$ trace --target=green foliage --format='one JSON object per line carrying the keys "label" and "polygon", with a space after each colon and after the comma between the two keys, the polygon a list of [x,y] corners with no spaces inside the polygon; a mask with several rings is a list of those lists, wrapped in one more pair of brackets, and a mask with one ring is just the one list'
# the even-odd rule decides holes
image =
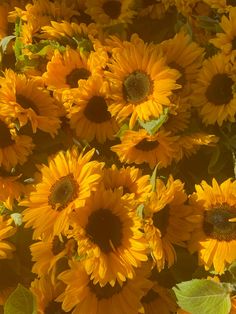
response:
{"label": "green foliage", "polygon": [[137,208],[136,211],[138,216],[142,219],[143,218],[143,214],[144,208],[145,207],[144,204],[140,204]]}
{"label": "green foliage", "polygon": [[33,294],[30,291],[20,284],[19,284],[17,288],[11,293],[6,302],[4,308],[4,314],[35,314],[37,313],[35,296],[34,298]]}
{"label": "green foliage", "polygon": [[127,123],[124,123],[121,127],[120,129],[115,136],[119,138],[123,137],[124,133],[129,129],[129,127]]}
{"label": "green foliage", "polygon": [[3,38],[2,39],[0,42],[0,46],[3,53],[5,53],[9,44],[12,40],[13,39],[14,39],[17,37],[13,35],[9,35],[11,36],[7,36]]}
{"label": "green foliage", "polygon": [[143,127],[150,135],[154,135],[160,128],[168,119],[169,108],[164,108],[163,112],[160,116],[159,118],[155,119],[145,122],[138,120],[141,127]]}
{"label": "green foliage", "polygon": [[150,179],[150,182],[152,186],[152,191],[155,191],[156,189],[156,184],[157,170],[158,166],[157,164],[154,170]]}
{"label": "green foliage", "polygon": [[11,217],[13,220],[16,226],[18,226],[22,225],[23,221],[22,222],[22,217],[21,213],[13,213],[12,212]]}
{"label": "green foliage", "polygon": [[190,312],[192,314],[216,314],[229,314],[231,306],[230,295],[230,285],[226,284],[218,283],[212,280],[202,279],[194,279],[194,280],[183,282],[176,285],[173,289],[177,298],[177,302],[180,307],[186,311]]}

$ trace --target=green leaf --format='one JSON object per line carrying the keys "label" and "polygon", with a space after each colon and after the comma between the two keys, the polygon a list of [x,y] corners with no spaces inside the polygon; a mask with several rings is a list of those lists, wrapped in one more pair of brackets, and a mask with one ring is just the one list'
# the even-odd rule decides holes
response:
{"label": "green leaf", "polygon": [[138,120],[141,127],[143,127],[150,135],[154,135],[167,120],[168,119],[168,115],[169,109],[167,108],[166,107],[163,111],[163,112],[158,119],[154,119],[146,122],[144,122],[140,120]]}
{"label": "green leaf", "polygon": [[35,297],[34,296],[30,291],[20,284],[18,284],[17,288],[11,293],[6,302],[4,306],[4,314],[37,314],[36,303]]}
{"label": "green leaf", "polygon": [[7,49],[7,47],[11,40],[16,38],[16,36],[12,35],[8,36],[7,36],[1,39],[3,40],[0,41],[0,45],[2,49],[2,52],[5,53]]}
{"label": "green leaf", "polygon": [[18,226],[22,225],[23,221],[22,222],[22,217],[21,213],[13,213],[12,215],[11,213],[11,218],[13,219],[16,226]]}
{"label": "green leaf", "polygon": [[150,179],[150,182],[152,186],[152,191],[155,191],[156,187],[156,183],[157,171],[158,166],[157,164],[154,170]]}
{"label": "green leaf", "polygon": [[229,314],[231,306],[230,295],[230,290],[228,285],[224,285],[216,282],[212,280],[202,279],[195,279],[193,280],[184,282],[177,284],[177,288],[173,288],[176,296],[178,305],[184,310],[189,312],[192,314]]}
{"label": "green leaf", "polygon": [[236,278],[236,261],[234,261],[229,267],[228,269],[230,273],[231,273],[235,280]]}
{"label": "green leaf", "polygon": [[121,126],[121,128],[120,129],[115,136],[119,138],[120,138],[124,135],[125,131],[127,131],[129,129],[129,125],[125,123]]}

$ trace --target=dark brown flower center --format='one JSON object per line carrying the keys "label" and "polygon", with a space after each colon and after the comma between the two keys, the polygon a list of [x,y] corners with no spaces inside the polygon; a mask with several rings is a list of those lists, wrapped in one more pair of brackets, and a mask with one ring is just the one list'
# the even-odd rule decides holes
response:
{"label": "dark brown flower center", "polygon": [[69,312],[65,312],[61,307],[61,303],[59,303],[53,300],[51,300],[47,305],[44,310],[44,313],[47,314],[58,314],[71,313],[71,311]]}
{"label": "dark brown flower center", "polygon": [[57,181],[54,183],[50,189],[50,194],[48,198],[48,202],[51,206],[54,209],[61,210],[67,206],[72,200],[76,198],[77,194],[77,184],[72,174],[69,174],[69,175],[62,177]]}
{"label": "dark brown flower center", "polygon": [[11,134],[9,129],[6,124],[2,121],[0,119],[0,148],[4,148],[9,146],[13,144],[14,142],[11,137]]}
{"label": "dark brown flower center", "polygon": [[105,209],[101,208],[94,212],[89,216],[87,225],[85,229],[88,237],[90,238],[92,242],[98,245],[102,252],[108,253],[119,247],[121,245],[123,236],[122,231],[122,223],[119,217],[113,214],[110,209]]}
{"label": "dark brown flower center", "polygon": [[87,80],[91,74],[90,71],[84,68],[74,68],[66,77],[66,84],[67,84],[72,88],[77,88],[78,86],[78,81],[81,79],[83,79]]}
{"label": "dark brown flower center", "polygon": [[220,206],[220,207],[215,208],[205,211],[204,216],[203,229],[206,235],[212,238],[216,239],[220,241],[228,241],[235,240],[236,238],[236,222],[230,222],[229,219],[234,218],[236,217],[236,210],[232,208]]}
{"label": "dark brown flower center", "polygon": [[39,109],[38,109],[36,104],[35,103],[35,102],[21,94],[16,94],[16,101],[22,108],[27,109],[31,108],[37,115],[40,115]]}
{"label": "dark brown flower center", "polygon": [[226,5],[236,6],[236,0],[226,0]]}
{"label": "dark brown flower center", "polygon": [[95,123],[102,123],[107,121],[111,119],[111,115],[109,111],[108,112],[108,107],[104,97],[100,96],[93,96],[88,102],[85,108],[84,113],[85,117],[89,120]]}
{"label": "dark brown flower center", "polygon": [[234,37],[231,43],[232,45],[232,50],[236,50],[236,37]]}
{"label": "dark brown flower center", "polygon": [[149,151],[151,151],[158,147],[159,144],[158,141],[148,141],[148,140],[144,138],[145,139],[143,139],[137,144],[135,146],[136,149],[148,152]]}
{"label": "dark brown flower center", "polygon": [[143,72],[139,71],[134,71],[125,78],[123,84],[123,95],[127,102],[136,103],[138,103],[144,101],[151,92],[152,86],[149,76]]}
{"label": "dark brown flower center", "polygon": [[57,255],[62,252],[65,248],[66,242],[69,240],[64,236],[63,235],[61,240],[59,237],[60,236],[55,235],[57,236],[54,236],[52,243],[52,251],[53,255]]}
{"label": "dark brown flower center", "polygon": [[103,7],[104,12],[112,19],[117,19],[119,16],[121,12],[121,3],[117,1],[108,1],[104,3],[102,7]]}
{"label": "dark brown flower center", "polygon": [[169,66],[169,67],[179,71],[181,75],[177,80],[176,83],[182,85],[182,88],[186,83],[186,79],[184,67],[183,67],[174,61],[170,63]]}
{"label": "dark brown flower center", "polygon": [[89,285],[90,291],[96,295],[96,297],[98,300],[107,299],[111,298],[112,296],[121,292],[125,284],[125,282],[122,287],[117,281],[113,287],[108,283],[105,286],[101,287],[98,283],[94,285],[91,280],[89,283]]}
{"label": "dark brown flower center", "polygon": [[141,298],[141,303],[147,303],[147,304],[152,302],[156,300],[159,296],[159,294],[155,291],[152,289],[151,289],[147,292],[148,293]]}
{"label": "dark brown flower center", "polygon": [[153,223],[154,226],[159,229],[163,237],[166,234],[169,221],[169,208],[170,207],[166,206],[164,208],[159,211],[154,213],[152,217]]}
{"label": "dark brown flower center", "polygon": [[206,91],[206,96],[207,100],[217,106],[220,105],[228,104],[233,98],[232,86],[234,85],[234,81],[225,73],[219,73],[215,75],[214,75],[209,86],[208,87]]}

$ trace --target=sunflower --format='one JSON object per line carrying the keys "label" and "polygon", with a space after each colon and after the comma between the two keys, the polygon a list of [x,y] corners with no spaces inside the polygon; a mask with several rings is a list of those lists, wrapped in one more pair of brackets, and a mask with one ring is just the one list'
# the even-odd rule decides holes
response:
{"label": "sunflower", "polygon": [[118,0],[86,0],[87,9],[85,12],[99,25],[103,27],[119,24],[124,24],[131,23],[133,18],[136,14],[136,11],[133,10],[134,2],[133,0],[122,0],[124,1]]}
{"label": "sunflower", "polygon": [[54,271],[57,266],[57,262],[61,259],[65,257],[71,257],[75,251],[75,246],[76,242],[72,239],[69,239],[65,236],[60,234],[50,238],[46,241],[39,241],[31,245],[30,248],[32,259],[35,262],[32,268],[32,272],[36,273],[40,277],[44,276],[45,274],[54,273]]}
{"label": "sunflower", "polygon": [[15,234],[16,230],[12,225],[13,220],[4,215],[0,215],[0,260],[3,259],[7,259],[12,258],[13,254],[13,252],[15,249],[14,245],[6,240],[8,238]]}
{"label": "sunflower", "polygon": [[[0,164],[5,170],[9,171],[13,168],[18,164],[22,165],[26,162],[29,155],[31,154],[34,147],[31,137],[24,135],[17,135],[16,130],[12,126],[12,124],[10,124],[4,119],[0,117],[0,135],[1,133],[0,140]],[[4,193],[7,192],[8,187],[6,185],[2,193],[2,197],[7,198],[9,197]]]}
{"label": "sunflower", "polygon": [[211,43],[216,47],[220,49],[223,53],[228,54],[232,54],[236,55],[236,27],[235,23],[236,15],[236,8],[232,8],[229,12],[229,16],[228,19],[226,15],[222,16],[220,25],[223,31],[224,32],[218,33],[216,35],[217,37],[210,40]]}
{"label": "sunflower", "polygon": [[18,176],[0,176],[0,187],[1,193],[0,198],[0,202],[2,202],[7,209],[12,210],[13,205],[15,201],[19,201],[24,193],[26,189],[24,185],[19,181],[20,175]]}
{"label": "sunflower", "polygon": [[219,139],[217,136],[211,134],[207,134],[203,132],[194,132],[196,133],[189,134],[185,134],[179,135],[179,139],[177,145],[178,145],[178,149],[176,154],[174,158],[177,162],[183,158],[184,156],[189,157],[193,154],[194,154],[199,150],[201,146],[215,146]]}
{"label": "sunflower", "polygon": [[103,182],[105,189],[113,189],[111,190],[117,189],[121,187],[123,188],[123,195],[126,197],[130,197],[137,201],[138,204],[144,203],[150,195],[151,189],[150,179],[149,175],[142,175],[142,170],[134,167],[123,167],[119,169],[117,167],[114,163],[110,168],[104,168],[103,173]]}
{"label": "sunflower", "polygon": [[78,242],[78,255],[84,257],[84,263],[86,271],[90,275],[96,285],[98,282],[102,287],[109,282],[113,287],[117,279],[120,283],[126,280],[134,277],[134,269],[140,266],[142,261],[147,261],[147,244],[145,240],[143,232],[140,230],[141,226],[141,220],[136,214],[134,204],[132,200],[122,198],[123,189],[118,189],[114,191],[106,190],[101,187],[98,191],[91,196],[84,207],[71,214],[71,223],[74,227],[74,237]]}
{"label": "sunflower", "polygon": [[72,49],[68,47],[63,54],[56,50],[55,51],[51,61],[47,65],[47,72],[45,72],[43,76],[45,83],[49,89],[53,90],[58,89],[73,89],[78,88],[82,81],[84,82],[90,78],[95,74],[99,73],[101,74],[103,69],[107,61],[107,54],[104,48],[101,52],[100,48],[97,52],[91,52],[88,56],[82,53],[77,50]]}
{"label": "sunflower", "polygon": [[97,39],[98,35],[98,31],[96,26],[93,22],[87,26],[83,23],[78,24],[73,22],[71,23],[64,21],[60,23],[51,20],[51,26],[42,27],[42,32],[45,34],[41,37],[56,39],[59,43],[64,44],[66,43],[72,48],[78,47],[84,51],[88,51],[95,50],[99,46],[99,42]]}
{"label": "sunflower", "polygon": [[191,86],[195,81],[200,68],[202,64],[203,55],[204,49],[202,48],[196,43],[192,41],[191,37],[183,32],[179,32],[171,39],[162,42],[161,47],[166,58],[166,62],[168,66],[175,69],[179,71],[181,75],[177,82],[179,84],[183,87],[180,89],[182,95],[188,95],[191,91]]}
{"label": "sunflower", "polygon": [[171,136],[169,132],[162,131],[158,131],[155,135],[149,135],[146,130],[142,129],[138,131],[134,131],[130,130],[126,131],[121,139],[121,143],[111,147],[111,150],[117,153],[121,162],[128,163],[135,163],[137,164],[148,163],[151,168],[153,168],[157,165],[160,167],[166,167],[171,164],[174,158],[176,151],[176,141],[178,140],[178,136]]}
{"label": "sunflower", "polygon": [[140,310],[139,309],[138,314],[154,314],[158,310],[159,313],[164,314],[168,314],[175,313],[176,311],[176,304],[174,301],[170,291],[167,289],[155,283],[147,292],[141,299],[142,306]]}
{"label": "sunflower", "polygon": [[142,3],[141,10],[139,10],[138,15],[138,16],[151,18],[152,19],[161,19],[165,17],[166,12],[169,8],[170,6],[174,5],[174,0],[167,0],[169,1],[163,0],[158,1],[154,0],[143,0]]}
{"label": "sunflower", "polygon": [[228,12],[234,7],[236,6],[236,4],[235,0],[204,0],[207,4],[213,8],[218,10],[219,13]]}
{"label": "sunflower", "polygon": [[140,305],[140,300],[145,293],[150,287],[152,283],[147,279],[143,270],[137,270],[133,279],[128,279],[122,284],[116,283],[112,286],[108,283],[102,287],[97,283],[95,284],[87,274],[82,263],[77,261],[70,261],[70,268],[57,277],[66,284],[66,290],[56,299],[62,302],[62,309],[67,312],[71,310],[73,314],[77,313],[80,314],[86,313],[95,314],[101,313],[128,314],[137,314]]}
{"label": "sunflower", "polygon": [[75,129],[76,134],[80,139],[84,139],[90,142],[95,138],[100,143],[104,143],[108,139],[112,140],[119,129],[118,123],[114,117],[112,117],[109,111],[109,105],[111,104],[111,100],[108,83],[100,76],[95,76],[86,84],[80,88],[74,97],[75,99],[72,107],[69,112],[68,116],[70,120],[70,125],[72,129]]}
{"label": "sunflower", "polygon": [[143,121],[148,120],[151,116],[158,117],[163,112],[163,108],[172,106],[169,97],[174,89],[181,87],[175,83],[180,75],[178,71],[168,68],[166,64],[165,59],[161,54],[159,48],[152,44],[146,44],[134,34],[129,43],[124,43],[122,49],[118,47],[112,50],[112,57],[109,64],[109,71],[106,71],[105,74],[111,85],[111,93],[114,103],[109,107],[112,114],[122,121],[131,115],[129,124],[131,129],[133,127],[138,118]]}
{"label": "sunflower", "polygon": [[191,17],[193,15],[208,16],[210,8],[207,4],[205,0],[201,1],[202,0],[175,0],[175,4],[178,11],[182,14],[187,17]]}
{"label": "sunflower", "polygon": [[62,292],[65,288],[63,283],[60,281],[53,281],[51,277],[48,275],[44,275],[44,276],[31,282],[31,285],[30,289],[34,296],[35,296],[37,305],[37,313],[40,314],[65,313],[61,308],[61,304],[55,301],[55,300]]}
{"label": "sunflower", "polygon": [[156,179],[156,187],[150,199],[150,201],[144,209],[144,230],[151,250],[151,254],[156,265],[159,271],[163,270],[166,260],[168,267],[173,265],[176,259],[176,253],[173,245],[185,246],[184,240],[185,241],[190,239],[190,234],[193,228],[187,218],[191,217],[192,213],[192,209],[191,206],[185,204],[187,200],[187,196],[184,190],[183,183],[179,180],[174,180],[172,176],[170,176],[166,184],[160,179]]}
{"label": "sunflower", "polygon": [[235,220],[236,214],[236,181],[228,179],[219,185],[215,179],[212,180],[212,185],[208,185],[206,181],[202,181],[200,185],[196,185],[196,192],[191,196],[192,205],[195,210],[196,221],[195,225],[195,229],[190,240],[189,245],[190,253],[198,251],[199,261],[199,265],[204,265],[206,270],[208,270],[213,266],[215,272],[221,274],[225,271],[225,267],[236,259],[236,224]]}
{"label": "sunflower", "polygon": [[192,100],[194,104],[198,107],[199,113],[202,118],[203,122],[207,125],[217,123],[220,127],[224,121],[235,122],[236,104],[236,94],[234,91],[234,86],[236,81],[236,77],[233,73],[233,67],[229,60],[224,54],[218,54],[208,59],[203,62],[203,66],[199,73],[195,87],[195,91],[192,96]]}
{"label": "sunflower", "polygon": [[49,94],[47,90],[43,89],[41,82],[35,79],[28,78],[23,74],[18,74],[9,69],[5,71],[5,76],[0,79],[0,83],[1,87],[0,92],[0,104],[1,102],[0,114],[6,117],[10,117],[14,121],[18,120],[21,127],[30,122],[33,132],[36,133],[37,129],[47,132],[53,137],[57,132],[60,125],[60,118],[63,114],[62,106],[55,101]]}
{"label": "sunflower", "polygon": [[83,207],[86,199],[90,197],[91,192],[96,189],[97,184],[99,183],[102,164],[95,161],[89,162],[94,152],[93,149],[83,155],[83,153],[79,154],[74,147],[66,152],[60,151],[55,156],[49,157],[48,166],[44,165],[38,166],[41,174],[41,178],[39,178],[39,182],[35,184],[35,188],[26,199],[20,202],[20,205],[28,207],[23,212],[23,220],[26,222],[24,227],[33,227],[34,231],[33,238],[36,239],[42,236],[46,239],[64,232],[69,228],[68,214],[75,208]]}

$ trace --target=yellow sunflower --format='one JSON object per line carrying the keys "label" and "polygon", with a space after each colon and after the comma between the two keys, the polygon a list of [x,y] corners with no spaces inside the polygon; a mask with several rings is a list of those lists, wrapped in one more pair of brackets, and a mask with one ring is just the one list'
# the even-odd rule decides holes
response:
{"label": "yellow sunflower", "polygon": [[196,185],[196,192],[192,196],[192,205],[195,210],[196,221],[195,228],[189,243],[189,248],[191,252],[198,251],[199,261],[199,265],[204,265],[206,270],[208,270],[213,266],[215,272],[221,274],[225,271],[225,267],[236,259],[236,204],[236,182],[229,179],[220,184],[219,185],[215,179],[212,180],[212,185],[209,185],[203,180],[200,185]]}
{"label": "yellow sunflower", "polygon": [[89,277],[84,268],[83,263],[76,261],[70,261],[70,269],[60,274],[58,278],[66,284],[66,290],[55,300],[62,301],[62,309],[67,312],[72,310],[72,313],[82,314],[86,313],[95,314],[101,313],[125,314],[137,314],[140,305],[140,300],[142,297],[152,284],[148,279],[146,279],[144,271],[140,270],[137,271],[133,279],[128,279],[122,284],[116,283],[112,286],[108,283],[102,287],[97,283],[96,285]]}
{"label": "yellow sunflower", "polygon": [[[1,133],[0,140],[0,164],[5,170],[9,171],[13,168],[18,164],[23,165],[27,160],[29,155],[31,154],[34,147],[31,137],[24,135],[18,135],[15,129],[4,119],[0,117],[0,135]],[[8,188],[5,186],[2,196],[8,198],[8,196],[4,195]]]}
{"label": "yellow sunflower", "polygon": [[[97,26],[93,23],[86,25],[83,23],[78,24],[73,22],[71,23],[64,21],[60,23],[51,20],[51,26],[41,27],[44,34],[42,37],[47,38],[56,39],[63,44],[66,43],[73,48],[74,48],[78,45],[80,49],[87,51],[95,50],[95,48],[99,46],[99,41],[97,40],[98,34]],[[76,44],[77,41],[77,45]]]}
{"label": "yellow sunflower", "polygon": [[176,259],[176,253],[173,245],[185,246],[184,241],[190,240],[190,234],[193,229],[191,223],[186,219],[192,216],[192,210],[191,206],[185,204],[187,200],[187,196],[184,190],[183,183],[179,180],[174,180],[172,176],[170,176],[165,186],[164,182],[160,179],[156,179],[156,187],[150,199],[150,201],[144,209],[144,229],[149,245],[153,259],[159,271],[161,271],[164,267],[166,261],[169,268],[173,265]]}
{"label": "yellow sunflower", "polygon": [[91,16],[92,19],[99,25],[103,27],[119,24],[124,24],[131,23],[133,18],[136,14],[136,11],[133,10],[134,2],[133,0],[122,0],[124,1],[118,0],[86,0],[85,4],[86,4],[87,8],[86,13]]}
{"label": "yellow sunflower", "polygon": [[2,215],[0,215],[0,260],[3,259],[7,259],[12,258],[15,248],[13,244],[5,240],[15,234],[16,230],[12,225],[13,220],[12,219]]}
{"label": "yellow sunflower", "polygon": [[158,1],[154,0],[143,0],[142,3],[141,10],[139,10],[138,15],[138,16],[151,18],[152,19],[160,19],[164,18],[165,15],[170,6],[174,5],[174,0],[167,0],[169,1],[163,0]]}
{"label": "yellow sunflower", "polygon": [[60,126],[60,118],[63,114],[62,106],[54,99],[50,96],[48,91],[43,88],[41,82],[35,79],[28,78],[23,74],[18,74],[9,69],[5,71],[5,76],[0,79],[0,83],[1,87],[0,92],[0,101],[1,105],[0,110],[0,114],[6,117],[10,117],[13,121],[18,120],[20,127],[25,125],[30,122],[33,132],[36,133],[37,129],[50,133],[51,136],[55,136]]}
{"label": "yellow sunflower", "polygon": [[134,277],[134,269],[140,266],[142,261],[147,261],[147,244],[145,240],[143,232],[140,230],[141,226],[141,220],[136,214],[134,203],[129,199],[122,199],[123,189],[118,189],[114,191],[106,190],[101,187],[96,193],[91,196],[84,207],[71,214],[71,222],[74,227],[74,237],[78,242],[78,252],[79,256],[84,256],[84,263],[86,271],[91,277],[95,284],[98,283],[103,286],[109,282],[113,287],[117,279],[120,283]]}
{"label": "yellow sunflower", "polygon": [[152,44],[146,44],[135,35],[131,37],[131,42],[122,44],[122,47],[117,47],[112,50],[112,57],[109,64],[109,71],[104,72],[111,85],[111,96],[114,102],[110,107],[111,114],[115,116],[121,121],[130,116],[130,128],[133,127],[138,118],[143,121],[148,120],[151,116],[158,117],[163,112],[163,108],[171,106],[171,102],[169,97],[176,88],[181,87],[175,83],[180,75],[178,71],[167,67],[164,57],[161,55],[158,47]]}
{"label": "yellow sunflower", "polygon": [[113,189],[111,190],[117,189],[121,187],[123,188],[123,195],[126,197],[130,197],[140,204],[145,202],[149,196],[151,191],[150,176],[148,175],[142,175],[142,170],[138,168],[132,167],[123,167],[119,169],[117,167],[114,163],[110,168],[103,168],[103,182],[105,189]]}
{"label": "yellow sunflower", "polygon": [[233,66],[225,55],[220,53],[204,61],[203,66],[199,73],[196,84],[194,88],[195,90],[192,96],[193,103],[198,107],[199,113],[203,121],[206,125],[217,123],[220,127],[224,121],[235,122],[236,104],[236,94],[234,91],[234,86],[236,81],[236,77],[233,72]]}
{"label": "yellow sunflower", "polygon": [[218,10],[220,12],[218,13],[229,12],[234,6],[235,8],[236,4],[235,0],[204,0],[207,4],[213,8]]}
{"label": "yellow sunflower", "polygon": [[75,129],[75,132],[79,139],[84,139],[89,142],[95,139],[100,143],[104,143],[108,139],[112,140],[119,129],[118,123],[114,117],[112,117],[109,111],[109,105],[111,104],[111,100],[108,83],[100,76],[94,76],[88,83],[81,87],[75,95],[73,105],[69,111],[68,117],[70,120],[70,125],[72,129]]}
{"label": "yellow sunflower", "polygon": [[65,288],[64,284],[60,281],[53,281],[51,277],[48,275],[44,275],[44,276],[31,282],[31,286],[30,289],[31,291],[34,295],[36,299],[37,307],[37,314],[42,314],[64,313],[64,312],[61,307],[61,303],[56,302],[55,299],[62,293]]}
{"label": "yellow sunflower", "polygon": [[181,90],[181,94],[185,95],[191,93],[191,86],[195,81],[200,68],[202,64],[202,60],[204,55],[204,49],[202,48],[196,43],[192,41],[191,37],[183,32],[179,32],[171,39],[165,41],[161,43],[161,47],[166,58],[166,62],[168,66],[177,70],[180,72],[181,76],[176,82],[182,86]]}
{"label": "yellow sunflower", "polygon": [[133,163],[137,164],[148,163],[151,168],[154,168],[157,164],[160,168],[162,167],[166,167],[171,164],[174,159],[177,147],[176,142],[178,140],[178,136],[171,136],[169,132],[162,131],[158,131],[155,135],[149,135],[146,130],[142,129],[138,131],[134,131],[130,130],[126,131],[121,139],[121,143],[111,147],[111,150],[115,152],[119,157],[120,161],[126,163]]}
{"label": "yellow sunflower", "polygon": [[175,4],[178,11],[181,12],[184,16],[189,17],[196,15],[204,16],[208,16],[210,8],[207,4],[205,0],[201,1],[202,0],[175,0]]}
{"label": "yellow sunflower", "polygon": [[50,273],[53,273],[57,266],[57,262],[61,259],[65,257],[71,257],[75,251],[75,245],[76,243],[74,239],[69,239],[65,236],[60,234],[50,238],[46,241],[39,241],[30,245],[30,249],[32,257],[32,261],[35,262],[32,268],[32,272],[36,273],[40,277]]}
{"label": "yellow sunflower", "polygon": [[24,185],[20,182],[19,181],[20,176],[0,176],[0,187],[1,193],[0,198],[0,202],[2,202],[7,209],[12,210],[12,207],[14,203],[14,201],[19,201],[24,193],[26,189]]}
{"label": "yellow sunflower", "polygon": [[228,19],[226,15],[222,16],[220,25],[223,31],[224,32],[218,33],[216,35],[217,37],[210,40],[211,43],[216,47],[220,49],[226,54],[232,54],[236,55],[236,27],[235,23],[236,15],[236,8],[232,8],[229,12],[229,16]]}
{"label": "yellow sunflower", "polygon": [[142,306],[140,310],[139,308],[138,314],[155,314],[158,310],[158,313],[164,314],[168,314],[175,313],[177,307],[169,289],[162,287],[156,283],[157,284],[153,284],[153,285],[141,299]]}
{"label": "yellow sunflower", "polygon": [[104,48],[101,52],[100,48],[97,52],[91,52],[88,56],[68,47],[63,54],[56,50],[55,51],[51,61],[47,65],[47,72],[45,72],[43,76],[45,83],[49,89],[53,90],[58,89],[71,89],[78,88],[82,81],[84,82],[97,73],[102,74],[103,70],[107,61],[107,54]]}
{"label": "yellow sunflower", "polygon": [[90,197],[91,193],[96,187],[100,180],[102,164],[95,161],[90,161],[95,150],[91,150],[85,154],[79,154],[76,148],[73,148],[65,152],[61,151],[52,157],[49,157],[48,166],[44,165],[38,167],[40,171],[41,175],[39,182],[35,184],[35,188],[26,199],[20,202],[20,205],[28,207],[23,212],[23,219],[25,222],[25,227],[33,227],[34,231],[33,238],[36,239],[42,236],[47,239],[51,236],[59,235],[62,232],[66,232],[69,227],[69,214],[73,209],[83,207],[86,199]]}

